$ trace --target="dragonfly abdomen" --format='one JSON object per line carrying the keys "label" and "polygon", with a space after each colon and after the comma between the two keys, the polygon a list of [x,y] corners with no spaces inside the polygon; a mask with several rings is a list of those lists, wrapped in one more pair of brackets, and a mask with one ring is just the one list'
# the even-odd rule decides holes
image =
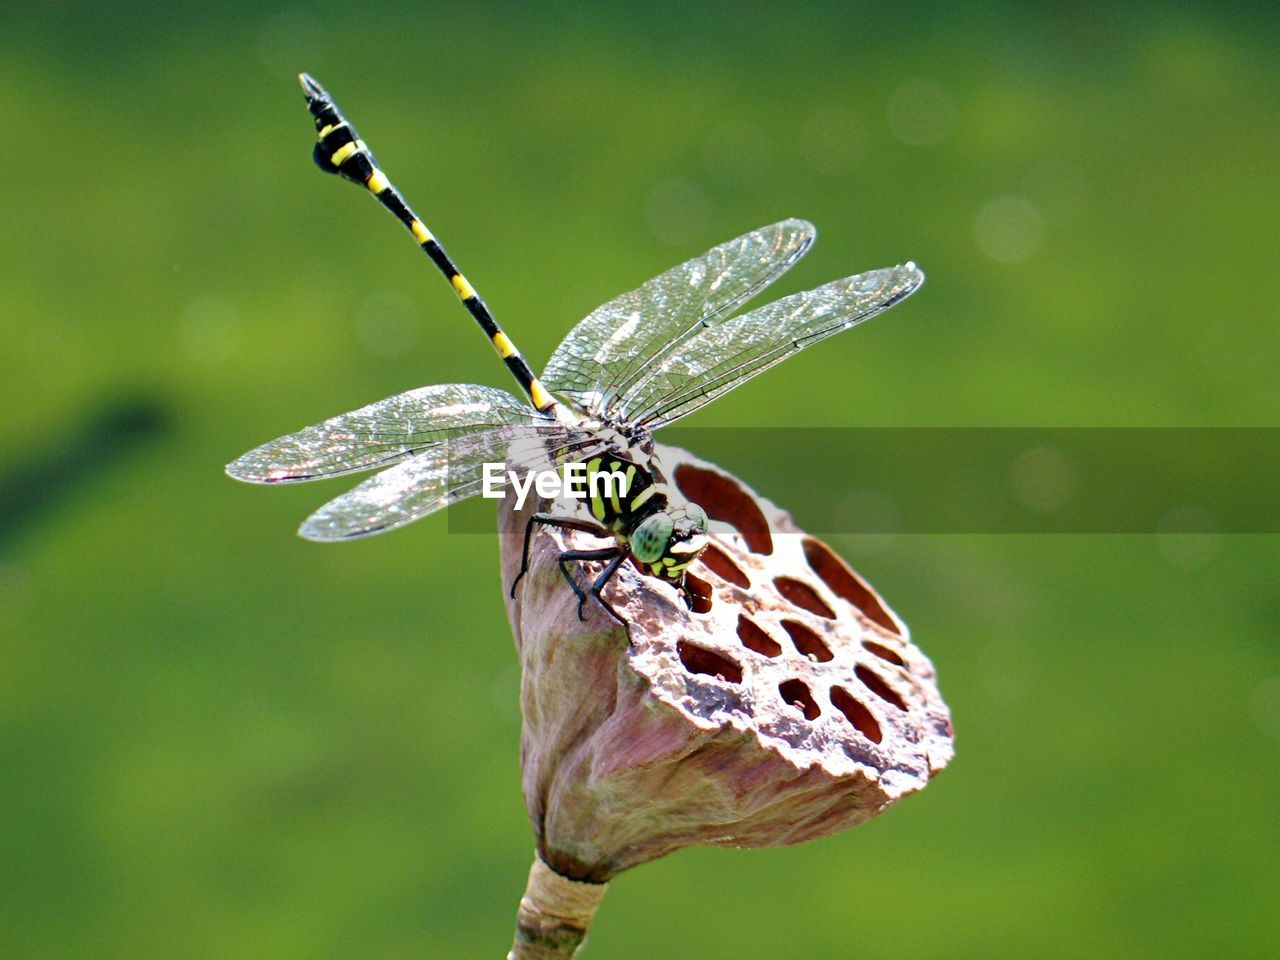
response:
{"label": "dragonfly abdomen", "polygon": [[650,508],[643,515],[662,509],[666,505],[665,485],[657,484],[651,472],[646,468],[623,456],[610,453],[592,458],[585,462],[587,499],[593,518],[603,525],[625,537],[643,517],[640,512],[647,504]]}
{"label": "dragonfly abdomen", "polygon": [[372,153],[323,88],[306,73],[300,78],[317,131],[317,142],[313,152],[314,161],[322,170],[363,186],[402,223],[448,281],[461,301],[474,318],[536,409],[544,414],[556,407],[556,401],[541,383],[470,282],[464,277],[442,246],[379,167]]}

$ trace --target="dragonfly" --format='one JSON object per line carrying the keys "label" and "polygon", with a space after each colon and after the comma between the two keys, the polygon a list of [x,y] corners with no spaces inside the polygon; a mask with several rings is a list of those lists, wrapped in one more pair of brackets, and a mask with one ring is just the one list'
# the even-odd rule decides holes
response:
{"label": "dragonfly", "polygon": [[[919,288],[925,276],[913,262],[864,272],[739,313],[740,307],[793,266],[815,242],[815,227],[801,219],[787,219],[721,244],[597,308],[570,330],[538,378],[475,289],[379,166],[373,154],[321,84],[305,73],[299,77],[316,130],[314,161],[324,171],[360,185],[401,222],[449,283],[514,377],[524,398],[490,386],[459,383],[432,385],[401,393],[261,445],[226,466],[231,477],[261,485],[309,481],[373,470],[380,471],[317,510],[299,527],[302,538],[326,542],[350,540],[395,529],[483,491],[486,464],[504,463],[513,470],[543,469],[549,464],[580,464],[588,481],[606,471],[626,477],[625,489],[590,498],[589,514],[536,510],[526,521],[520,571],[510,588],[513,598],[529,566],[530,540],[537,526],[592,533],[603,545],[560,552],[559,569],[577,597],[580,619],[589,593],[613,618],[626,623],[601,592],[629,557],[640,572],[672,587],[689,604],[685,573],[709,544],[707,511],[679,494],[655,452],[653,432],[681,419],[783,360],[892,307]],[[569,565],[604,564],[584,591]]]}

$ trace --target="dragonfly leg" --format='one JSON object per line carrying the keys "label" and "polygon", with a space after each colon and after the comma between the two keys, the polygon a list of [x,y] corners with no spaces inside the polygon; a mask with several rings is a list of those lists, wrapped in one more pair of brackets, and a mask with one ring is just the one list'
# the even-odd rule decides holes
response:
{"label": "dragonfly leg", "polygon": [[534,524],[587,532],[601,538],[608,538],[612,536],[608,529],[593,522],[574,518],[562,517],[547,513],[533,513],[527,522],[523,543],[521,568],[511,587],[511,596],[514,600],[517,585],[529,569],[529,548]]}
{"label": "dragonfly leg", "polygon": [[[586,594],[578,585],[567,565],[571,561],[583,561],[604,560],[617,561],[623,554],[618,546],[588,550],[571,550],[562,552],[557,560],[562,574],[573,590],[578,599],[578,614],[580,620],[585,620],[584,609]],[[617,564],[612,562],[606,571],[611,574],[616,568]],[[597,595],[593,584],[593,595]],[[610,609],[611,614],[618,616]],[[604,604],[608,610],[608,605]]]}
{"label": "dragonfly leg", "polygon": [[[626,553],[619,550],[618,554],[608,563],[604,570],[593,583],[590,591],[592,595],[608,613],[625,626],[628,622],[602,597],[602,591],[604,587],[615,574],[626,557]],[[581,603],[579,613],[581,618],[582,614]]]}
{"label": "dragonfly leg", "polygon": [[700,601],[706,603],[710,598],[694,591],[686,578],[679,587],[679,591],[686,606],[692,611],[695,607],[695,602]]}

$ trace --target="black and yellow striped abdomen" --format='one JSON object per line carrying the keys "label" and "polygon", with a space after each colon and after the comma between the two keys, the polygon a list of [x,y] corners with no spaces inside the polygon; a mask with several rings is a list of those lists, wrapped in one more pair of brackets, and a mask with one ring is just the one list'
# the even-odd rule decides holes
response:
{"label": "black and yellow striped abdomen", "polygon": [[321,169],[363,186],[408,229],[416,241],[450,283],[455,292],[481,328],[536,409],[546,414],[556,406],[556,401],[543,386],[469,281],[462,274],[442,246],[378,166],[375,157],[323,88],[307,74],[302,74],[300,78],[317,131],[317,142],[312,155]]}
{"label": "black and yellow striped abdomen", "polygon": [[[622,619],[599,594],[625,560],[684,591],[685,572],[708,545],[708,518],[704,509],[687,501],[668,480],[655,454],[647,422],[614,412],[610,400],[597,394],[589,397],[564,385],[564,403],[551,396],[489,310],[483,299],[379,166],[375,156],[325,90],[308,74],[299,77],[317,130],[313,157],[320,169],[360,185],[398,219],[445,278],[511,372],[539,415],[526,414],[530,423],[513,425],[504,416],[483,427],[498,431],[510,426],[536,426],[546,457],[558,468],[574,468],[559,477],[561,493],[586,500],[591,518],[535,512],[527,522],[520,578],[528,568],[530,535],[535,523],[583,532],[616,542],[611,545],[561,551],[560,569],[579,598],[579,616],[586,595],[566,568],[566,562],[605,562],[590,591],[615,618]],[[367,504],[357,499],[362,534],[386,527],[369,527],[379,516],[390,516],[398,507],[382,500],[382,493],[370,519]],[[593,349],[574,361],[585,364]],[[546,495],[539,476],[538,496]],[[645,354],[634,359],[643,366]]]}

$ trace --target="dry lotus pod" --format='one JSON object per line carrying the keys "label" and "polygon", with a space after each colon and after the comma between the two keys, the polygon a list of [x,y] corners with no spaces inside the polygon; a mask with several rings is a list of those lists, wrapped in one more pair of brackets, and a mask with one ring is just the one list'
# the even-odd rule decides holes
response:
{"label": "dry lotus pod", "polygon": [[[522,665],[522,787],[537,842],[537,855],[520,909],[511,960],[573,956],[610,879],[623,870],[695,844],[749,847],[790,844],[825,836],[861,823],[927,783],[953,756],[951,723],[930,662],[911,642],[905,626],[870,587],[824,544],[798,530],[788,515],[717,468],[674,448],[658,447],[669,476],[687,498],[702,505],[711,517],[712,544],[689,571],[691,589],[708,598],[689,610],[674,589],[625,562],[604,593],[630,626],[623,627],[589,597],[582,622],[576,597],[562,579],[556,561],[562,550],[600,545],[590,534],[543,527],[532,538],[529,570],[507,607]],[[500,508],[503,580],[510,585],[519,569],[526,518],[546,502],[513,511],[508,498]],[[581,583],[600,565],[576,570]]]}

